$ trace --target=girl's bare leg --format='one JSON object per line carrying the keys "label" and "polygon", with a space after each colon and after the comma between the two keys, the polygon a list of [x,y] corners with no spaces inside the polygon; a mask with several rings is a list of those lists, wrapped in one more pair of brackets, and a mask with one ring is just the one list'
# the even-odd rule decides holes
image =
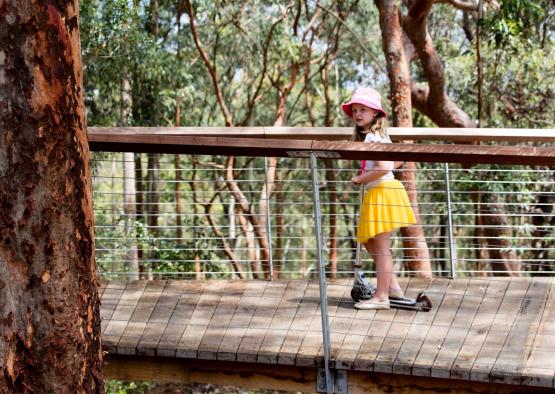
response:
{"label": "girl's bare leg", "polygon": [[387,232],[379,234],[365,244],[366,249],[371,255],[376,265],[377,277],[377,288],[374,297],[378,300],[383,301],[388,299],[389,289],[400,289],[396,274],[393,271],[393,262],[390,247],[390,242],[391,232]]}

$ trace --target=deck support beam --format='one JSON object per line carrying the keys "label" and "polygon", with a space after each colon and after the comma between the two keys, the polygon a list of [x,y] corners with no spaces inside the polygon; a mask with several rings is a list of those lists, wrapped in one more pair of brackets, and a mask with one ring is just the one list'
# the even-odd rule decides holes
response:
{"label": "deck support beam", "polygon": [[[195,383],[207,383],[248,388],[302,392],[317,392],[317,379],[318,369],[314,367],[301,367],[288,365],[258,364],[227,361],[135,356],[124,356],[109,354],[105,357],[103,372],[105,378],[132,381],[146,381],[188,384]],[[473,394],[490,392],[501,393],[553,393],[552,388],[540,388],[528,386],[495,383],[473,382],[466,380],[447,379],[349,370],[346,393],[352,394],[365,393],[418,393],[443,392],[466,394]]]}

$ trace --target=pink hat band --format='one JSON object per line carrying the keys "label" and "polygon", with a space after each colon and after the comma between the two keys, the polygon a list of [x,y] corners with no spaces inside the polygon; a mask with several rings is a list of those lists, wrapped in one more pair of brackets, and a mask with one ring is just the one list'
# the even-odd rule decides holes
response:
{"label": "pink hat band", "polygon": [[355,90],[352,96],[351,100],[346,103],[342,104],[342,108],[347,116],[352,117],[352,104],[361,104],[380,112],[385,116],[387,115],[383,109],[381,105],[381,98],[379,93],[375,90],[371,88],[367,87],[362,87]]}

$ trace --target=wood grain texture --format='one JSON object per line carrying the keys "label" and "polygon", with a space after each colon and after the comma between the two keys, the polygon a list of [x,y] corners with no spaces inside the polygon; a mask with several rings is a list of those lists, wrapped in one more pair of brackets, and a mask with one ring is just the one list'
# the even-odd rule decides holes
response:
{"label": "wood grain texture", "polygon": [[516,146],[458,145],[448,144],[381,144],[341,141],[292,139],[228,137],[224,134],[216,136],[182,134],[171,132],[118,132],[103,130],[89,133],[89,144],[92,151],[165,153],[253,156],[290,157],[296,152],[306,155],[313,151],[343,159],[355,160],[366,159],[370,154],[376,160],[395,160],[404,161],[476,164],[480,163],[489,164],[555,165],[555,150],[548,147]]}
{"label": "wood grain texture", "polygon": [[[355,311],[349,293],[353,281],[349,279],[330,280],[329,288],[331,353],[330,364],[334,368],[398,376],[406,376],[455,381],[498,383],[505,387],[520,385],[524,387],[554,387],[555,366],[552,355],[555,351],[555,325],[552,312],[555,308],[555,293],[552,278],[484,278],[451,280],[442,278],[426,281],[415,278],[400,280],[409,296],[425,289],[434,302],[434,309],[427,313],[392,309],[388,311]],[[321,367],[323,360],[323,341],[317,280],[272,281],[213,280],[209,281],[170,281],[156,284],[131,282],[124,286],[116,282],[102,283],[102,307],[104,348],[112,355],[124,356],[128,355],[227,362],[265,366],[311,368]],[[365,387],[362,382],[355,387]]]}

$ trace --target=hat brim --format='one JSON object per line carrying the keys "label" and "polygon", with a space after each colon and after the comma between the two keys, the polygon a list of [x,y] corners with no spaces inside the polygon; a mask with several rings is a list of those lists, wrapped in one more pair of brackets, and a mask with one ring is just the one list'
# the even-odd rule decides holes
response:
{"label": "hat brim", "polygon": [[385,116],[387,116],[387,114],[384,110],[373,103],[369,101],[359,98],[350,101],[341,105],[342,109],[347,116],[352,118],[352,105],[355,104],[361,104],[373,109],[379,112]]}

